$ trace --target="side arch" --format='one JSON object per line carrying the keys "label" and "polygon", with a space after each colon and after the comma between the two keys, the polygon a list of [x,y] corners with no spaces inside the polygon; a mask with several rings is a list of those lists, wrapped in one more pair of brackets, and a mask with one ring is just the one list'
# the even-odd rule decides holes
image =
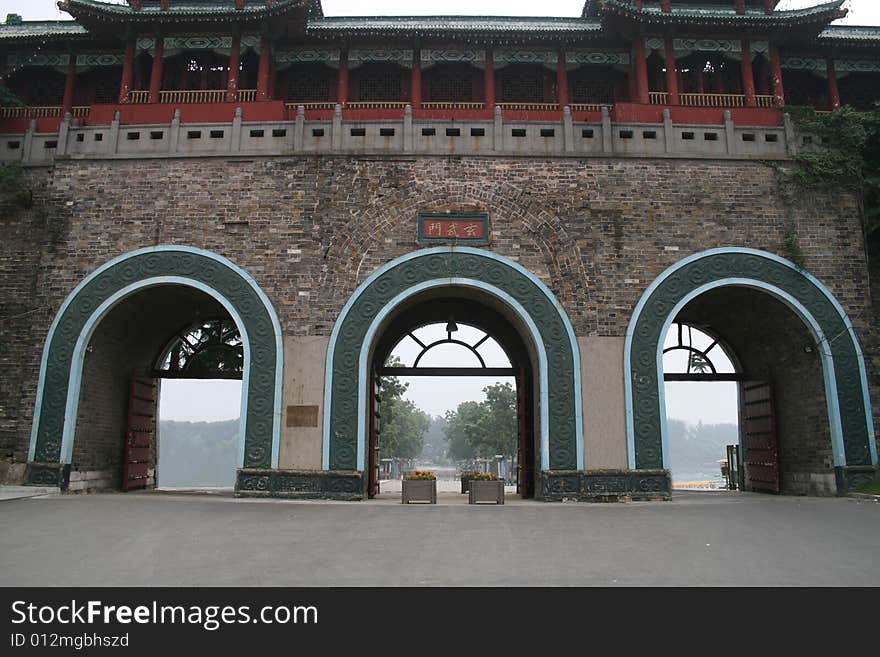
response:
{"label": "side arch", "polygon": [[[63,465],[70,462],[79,398],[84,353],[93,332],[103,317],[118,303],[138,290],[157,285],[182,285],[197,288],[222,304],[234,319],[242,335],[245,353],[243,378],[240,467],[268,468],[277,466],[281,408],[281,379],[283,364],[282,336],[278,318],[267,296],[249,275],[226,258],[204,250],[181,246],[159,246],[129,252],[110,261],[85,278],[66,298],[50,327],[43,352],[28,460],[34,466],[41,464]],[[31,483],[58,483],[52,468],[31,467]]]}
{"label": "side arch", "polygon": [[873,466],[878,462],[864,359],[852,324],[839,303],[822,283],[790,262],[773,254],[745,248],[720,248],[699,253],[684,259],[663,272],[646,290],[636,307],[628,327],[624,351],[628,454],[630,468],[666,468],[665,441],[665,412],[663,400],[662,340],[670,323],[687,302],[709,289],[729,285],[739,285],[763,290],[785,303],[805,322],[819,345],[825,379],[826,397],[836,466]]}
{"label": "side arch", "polygon": [[539,355],[541,398],[542,467],[549,470],[583,469],[583,448],[581,404],[580,358],[573,329],[562,307],[543,283],[519,264],[490,252],[469,247],[438,247],[414,252],[390,262],[375,272],[359,286],[343,309],[333,329],[327,355],[322,465],[324,470],[362,470],[366,397],[366,356],[378,325],[391,309],[413,294],[434,287],[477,287],[499,299],[529,327]]}

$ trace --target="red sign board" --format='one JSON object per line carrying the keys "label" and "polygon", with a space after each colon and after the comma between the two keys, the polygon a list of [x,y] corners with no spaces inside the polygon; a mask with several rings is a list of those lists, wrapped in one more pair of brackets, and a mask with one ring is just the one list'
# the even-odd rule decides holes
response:
{"label": "red sign board", "polygon": [[419,214],[418,241],[423,243],[438,242],[450,242],[487,244],[489,234],[487,214],[462,215],[444,214]]}

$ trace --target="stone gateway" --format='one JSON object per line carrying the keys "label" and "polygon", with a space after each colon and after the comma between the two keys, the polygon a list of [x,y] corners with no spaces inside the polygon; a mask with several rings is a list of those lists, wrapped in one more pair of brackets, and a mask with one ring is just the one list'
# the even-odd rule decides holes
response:
{"label": "stone gateway", "polygon": [[[880,95],[880,54],[870,28],[831,27],[841,3],[781,12],[772,0],[711,2],[588,0],[579,19],[325,18],[317,0],[140,1],[117,6],[94,0],[61,3],[76,21],[28,23],[11,16],[0,28],[0,80],[23,104],[0,108],[0,161],[11,184],[0,191],[4,239],[0,248],[0,364],[0,478],[7,483],[59,486],[71,492],[156,486],[156,390],[168,378],[242,378],[237,495],[361,500],[375,494],[376,448],[375,395],[384,361],[396,341],[420,325],[464,318],[497,340],[509,357],[518,392],[522,494],[545,500],[668,499],[671,493],[663,380],[733,380],[740,388],[744,488],[796,494],[838,495],[877,475],[876,420],[880,388],[878,248],[866,235],[860,196],[848,188],[813,188],[786,195],[779,182],[810,142],[781,110],[786,98],[827,111],[847,105],[866,110]],[[664,369],[664,339],[671,326],[695,326],[724,346],[737,371],[680,375]],[[187,338],[195,325],[212,335],[204,343]]]}

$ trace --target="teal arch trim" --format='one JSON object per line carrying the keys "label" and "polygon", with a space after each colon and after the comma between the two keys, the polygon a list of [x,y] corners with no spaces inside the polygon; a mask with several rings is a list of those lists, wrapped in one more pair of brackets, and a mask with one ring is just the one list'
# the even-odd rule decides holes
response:
{"label": "teal arch trim", "polygon": [[277,467],[280,430],[283,353],[280,323],[267,296],[247,273],[222,256],[191,247],[158,246],[127,253],[110,261],[85,278],[64,301],[50,328],[43,352],[29,452],[30,462],[69,463],[71,458],[81,380],[83,356],[94,329],[106,313],[122,299],[140,289],[163,284],[187,285],[201,290],[218,300],[230,313],[242,333],[245,352],[245,369],[243,374],[242,413],[239,464],[244,467]]}
{"label": "teal arch trim", "polygon": [[445,286],[476,287],[496,296],[521,318],[530,331],[540,360],[543,352],[546,363],[544,372],[539,371],[542,429],[542,467],[549,469],[581,469],[583,465],[580,358],[573,329],[563,309],[543,283],[519,264],[488,251],[466,247],[439,247],[413,252],[386,264],[361,284],[344,307],[331,335],[326,364],[322,465],[325,470],[362,470],[365,439],[366,395],[366,357],[382,318],[404,299],[424,289]]}
{"label": "teal arch trim", "polygon": [[668,462],[666,451],[665,412],[662,381],[662,339],[670,323],[687,302],[707,290],[724,285],[740,285],[764,290],[787,304],[808,326],[820,346],[835,465],[869,465],[878,463],[863,355],[852,325],[839,303],[822,283],[779,256],[752,249],[722,248],[699,253],[684,259],[663,272],[645,292],[636,307],[628,328],[624,350],[628,454],[629,465],[633,468],[661,468]]}

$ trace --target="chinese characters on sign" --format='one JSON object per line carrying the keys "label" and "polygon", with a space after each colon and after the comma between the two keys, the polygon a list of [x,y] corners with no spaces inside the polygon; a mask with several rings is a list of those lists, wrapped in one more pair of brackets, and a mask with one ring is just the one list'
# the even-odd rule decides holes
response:
{"label": "chinese characters on sign", "polygon": [[483,213],[470,215],[452,214],[418,214],[418,239],[419,243],[450,243],[487,244],[489,235],[488,214]]}

